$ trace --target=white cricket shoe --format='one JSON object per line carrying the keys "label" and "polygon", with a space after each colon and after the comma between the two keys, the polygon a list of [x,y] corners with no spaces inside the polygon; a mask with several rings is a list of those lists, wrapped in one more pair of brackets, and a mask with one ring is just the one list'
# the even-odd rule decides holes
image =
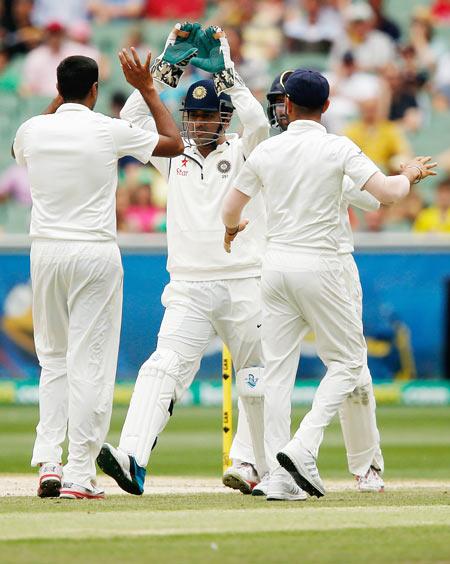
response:
{"label": "white cricket shoe", "polygon": [[266,473],[258,484],[253,488],[252,492],[252,496],[267,496],[267,492],[270,479],[269,473]]}
{"label": "white cricket shoe", "polygon": [[287,470],[294,479],[297,485],[299,486],[311,496],[321,497],[325,495],[325,489],[317,468],[316,461],[312,454],[308,450],[302,446],[301,442],[294,437],[277,455],[277,459],[281,466]]}
{"label": "white cricket shoe", "polygon": [[384,482],[378,470],[371,466],[367,472],[364,476],[355,476],[357,483],[357,489],[361,492],[384,492]]}
{"label": "white cricket shoe", "polygon": [[73,483],[64,482],[61,487],[60,492],[60,498],[67,499],[94,499],[96,500],[105,498],[105,491],[93,485],[89,488]]}
{"label": "white cricket shoe", "polygon": [[39,482],[37,494],[40,498],[49,497],[59,497],[63,472],[63,466],[59,463],[48,462],[41,465],[39,469]]}
{"label": "white cricket shoe", "polygon": [[269,480],[267,490],[266,499],[269,501],[303,501],[307,499],[307,495],[295,482],[288,472],[280,468],[272,474]]}
{"label": "white cricket shoe", "polygon": [[222,481],[224,485],[232,489],[238,490],[245,494],[251,494],[253,489],[260,481],[256,470],[252,464],[245,462],[233,462],[233,465],[226,470],[223,475]]}

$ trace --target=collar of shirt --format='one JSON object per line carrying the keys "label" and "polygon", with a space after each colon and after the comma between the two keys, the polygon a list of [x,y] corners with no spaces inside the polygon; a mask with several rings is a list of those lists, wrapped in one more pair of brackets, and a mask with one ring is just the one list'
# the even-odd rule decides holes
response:
{"label": "collar of shirt", "polygon": [[295,120],[288,125],[288,130],[292,131],[293,130],[312,130],[314,129],[322,131],[323,133],[327,133],[326,128],[321,124],[315,121],[311,120]]}
{"label": "collar of shirt", "polygon": [[[208,157],[212,155],[221,153],[225,151],[229,146],[230,142],[234,142],[239,139],[239,135],[235,133],[230,134],[226,134],[226,138],[224,142],[217,146],[216,149],[209,154]],[[186,147],[185,152],[191,153],[196,156],[203,160],[204,158],[195,146],[190,147]]]}
{"label": "collar of shirt", "polygon": [[56,111],[56,113],[58,113],[66,111],[91,111],[88,107],[82,104],[74,103],[63,103]]}

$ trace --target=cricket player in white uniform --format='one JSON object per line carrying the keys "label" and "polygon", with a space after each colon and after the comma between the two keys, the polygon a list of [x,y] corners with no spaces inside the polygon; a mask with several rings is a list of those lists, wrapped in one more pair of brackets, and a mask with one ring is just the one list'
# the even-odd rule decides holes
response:
{"label": "cricket player in white uniform", "polygon": [[[427,157],[419,157],[406,164],[401,175],[386,177],[362,151],[346,137],[328,134],[319,121],[329,106],[329,84],[323,76],[313,71],[297,70],[286,81],[286,113],[289,123],[287,131],[260,144],[248,159],[224,203],[223,218],[226,229],[224,247],[229,251],[239,229],[245,229],[247,221],[241,221],[241,213],[246,204],[263,192],[268,216],[268,242],[262,269],[263,315],[262,336],[265,361],[265,430],[266,454],[271,474],[267,498],[270,499],[272,480],[280,490],[286,469],[301,488],[311,495],[322,496],[326,493],[317,468],[316,461],[324,430],[343,403],[356,388],[366,361],[366,347],[363,335],[361,319],[346,283],[342,261],[338,255],[339,246],[338,229],[344,176],[348,176],[358,189],[365,189],[382,203],[392,203],[408,195],[411,183],[435,173],[431,170],[437,165]],[[299,344],[307,326],[315,332],[318,354],[328,369],[316,393],[312,408],[304,418],[294,438],[290,440],[291,395],[299,358]]]}
{"label": "cricket player in white uniform", "polygon": [[[46,114],[34,117],[22,124],[15,137],[13,152],[18,164],[27,167],[33,203],[31,219],[31,274],[33,294],[33,314],[36,351],[42,369],[39,390],[40,419],[31,464],[40,467],[38,496],[52,497],[100,499],[105,493],[95,485],[95,461],[109,427],[117,360],[121,321],[123,269],[116,240],[115,195],[117,184],[117,162],[120,157],[130,155],[146,163],[151,155],[175,156],[184,149],[176,125],[160,100],[149,74],[150,54],[143,66],[134,51],[134,60],[122,53],[123,70],[128,82],[139,89],[149,108],[157,116],[155,130],[150,132],[122,120],[113,119],[93,111],[98,93],[98,67],[94,60],[81,56],[68,57],[57,67],[58,95]],[[69,440],[68,462],[62,469],[62,447],[67,431]]]}
{"label": "cricket player in white uniform", "polygon": [[[218,28],[201,29],[198,24],[179,24],[170,35],[165,50],[151,71],[159,81],[175,87],[188,61],[214,73],[213,80],[202,80],[190,85],[183,107],[183,126],[186,146],[182,156],[172,159],[150,158],[152,163],[168,181],[167,222],[169,283],[161,296],[165,311],[155,351],[140,369],[118,448],[105,444],[98,458],[98,465],[127,492],[138,495],[143,494],[146,467],[157,438],[167,423],[175,404],[192,382],[206,348],[215,336],[219,335],[232,354],[240,403],[245,411],[251,433],[256,467],[260,475],[266,473],[263,431],[263,365],[260,340],[261,308],[260,276],[261,258],[265,241],[265,214],[262,197],[255,198],[248,210],[253,225],[243,235],[233,257],[220,251],[223,230],[220,213],[223,199],[252,150],[268,136],[268,124],[262,107],[234,72],[227,40]],[[121,112],[122,117],[147,130],[154,131],[155,124],[139,92],[134,91]],[[248,464],[246,479],[231,477],[231,485],[248,494],[259,479],[253,468]],[[242,136],[226,133],[234,107],[243,127]],[[248,462],[247,453],[239,451],[239,445],[234,445],[231,457]],[[228,92],[218,94],[225,86]]]}
{"label": "cricket player in white uniform", "polygon": [[[358,490],[364,492],[379,492],[384,490],[384,484],[381,475],[384,469],[384,462],[380,447],[380,435],[377,427],[375,410],[376,406],[371,376],[366,360],[358,384],[355,389],[342,404],[339,413],[347,454],[349,470],[356,477]],[[381,203],[368,192],[357,189],[354,184],[348,177],[344,178],[337,239],[339,243],[338,254],[343,263],[343,270],[346,284],[360,316],[362,319],[362,291],[357,268],[352,255],[354,249],[353,236],[348,211],[349,204],[367,211],[378,210]],[[293,71],[285,71],[275,78],[267,95],[268,103],[267,111],[271,127],[286,131],[288,124],[285,108],[285,94],[284,85]],[[240,418],[235,440],[251,444],[245,418]],[[252,491],[252,495],[266,495],[269,482],[268,477],[260,482]],[[306,327],[305,332],[310,330]]]}

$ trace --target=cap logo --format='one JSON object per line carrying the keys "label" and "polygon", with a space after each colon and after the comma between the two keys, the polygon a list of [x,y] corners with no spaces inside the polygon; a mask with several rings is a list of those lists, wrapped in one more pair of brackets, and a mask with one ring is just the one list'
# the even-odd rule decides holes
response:
{"label": "cap logo", "polygon": [[205,98],[207,95],[207,91],[205,87],[203,86],[197,86],[193,91],[192,95],[196,100],[200,100]]}

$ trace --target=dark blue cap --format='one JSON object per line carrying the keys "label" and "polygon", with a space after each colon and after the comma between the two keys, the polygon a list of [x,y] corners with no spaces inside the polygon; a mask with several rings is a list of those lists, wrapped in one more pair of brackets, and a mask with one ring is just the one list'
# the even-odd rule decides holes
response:
{"label": "dark blue cap", "polygon": [[229,95],[223,93],[218,96],[215,89],[213,80],[207,79],[194,82],[189,88],[186,95],[184,103],[183,110],[192,111],[198,110],[207,111],[231,111],[234,109]]}
{"label": "dark blue cap", "polygon": [[297,69],[289,77],[285,84],[285,91],[287,96],[294,104],[313,109],[322,107],[329,97],[330,89],[327,79],[317,71],[301,69]]}

